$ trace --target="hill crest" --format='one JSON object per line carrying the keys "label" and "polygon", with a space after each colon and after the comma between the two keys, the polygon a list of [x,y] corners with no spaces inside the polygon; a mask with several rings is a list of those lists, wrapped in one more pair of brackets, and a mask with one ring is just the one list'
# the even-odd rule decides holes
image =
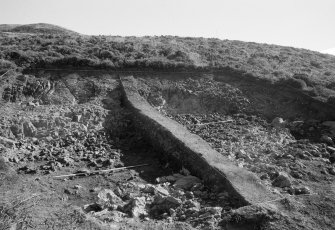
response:
{"label": "hill crest", "polygon": [[57,34],[61,34],[74,35],[78,34],[77,32],[67,29],[63,27],[51,24],[45,23],[37,23],[33,24],[27,24],[23,25],[17,24],[0,24],[0,32],[4,32],[25,33],[38,33]]}

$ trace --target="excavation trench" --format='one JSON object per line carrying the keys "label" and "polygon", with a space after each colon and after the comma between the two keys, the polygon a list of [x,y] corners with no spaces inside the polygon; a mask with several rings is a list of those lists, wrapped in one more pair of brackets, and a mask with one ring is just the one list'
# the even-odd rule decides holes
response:
{"label": "excavation trench", "polygon": [[[281,193],[271,184],[276,175],[273,167],[279,164],[283,172],[291,172],[294,163],[284,164],[277,162],[301,151],[297,139],[309,140],[311,142],[320,143],[320,138],[323,132],[332,135],[322,125],[323,121],[333,119],[333,108],[308,96],[299,90],[259,81],[245,80],[222,75],[213,75],[193,76],[172,74],[162,75],[154,74],[150,76],[121,77],[125,104],[132,112],[135,126],[141,131],[146,139],[178,164],[186,167],[195,175],[199,176],[211,186],[217,189],[229,192],[231,197],[236,199],[239,206],[266,202],[281,197]],[[281,117],[287,120],[282,126],[270,122],[276,117]],[[258,178],[262,178],[261,184]]]}
{"label": "excavation trench", "polygon": [[169,157],[180,165],[184,166],[194,174],[200,177],[207,183],[218,191],[224,191],[228,192],[231,198],[236,200],[237,204],[241,206],[256,203],[264,202],[275,199],[277,197],[269,191],[261,184],[256,176],[249,172],[236,166],[229,160],[216,151],[211,148],[209,144],[198,136],[191,133],[181,125],[156,111],[139,93],[139,85],[137,80],[132,77],[121,77],[125,104],[132,112],[135,126],[143,133],[144,137],[150,141],[156,148],[161,150]]}
{"label": "excavation trench", "polygon": [[[208,220],[214,218],[213,224],[217,226],[221,219],[221,214],[250,203],[237,193],[231,193],[228,188],[232,187],[228,181],[222,181],[213,176],[210,183],[203,183],[202,179],[208,177],[211,170],[206,164],[200,163],[199,167],[205,167],[208,171],[206,175],[193,170],[192,164],[186,159],[182,161],[170,154],[174,145],[182,146],[185,144],[179,140],[170,139],[170,133],[166,137],[168,142],[162,142],[165,137],[160,135],[162,128],[148,119],[148,126],[143,125],[154,133],[137,132],[145,120],[136,120],[138,112],[127,105],[124,92],[117,77],[104,72],[99,73],[57,72],[42,71],[26,76],[11,77],[2,88],[3,107],[1,136],[14,139],[19,143],[14,150],[9,150],[4,155],[18,174],[33,181],[29,186],[38,190],[41,183],[56,194],[55,199],[59,197],[74,206],[79,207],[84,214],[102,221],[112,223],[117,217],[121,227],[129,223],[129,219],[134,218],[147,219],[145,223],[135,221],[134,228],[140,226],[153,229],[165,224],[164,219],[169,218],[177,223],[181,221],[200,229],[208,224]],[[62,221],[48,218],[39,218],[40,210],[33,212],[36,221],[30,224],[37,229],[43,225],[64,227]],[[138,165],[139,164],[149,164],[145,166],[109,173],[88,173],[94,171]],[[112,205],[102,198],[115,193],[119,203]],[[56,206],[46,212],[53,213],[60,211],[56,208],[61,208],[62,203],[55,205],[53,200],[47,205]],[[32,100],[38,102],[39,106],[29,107],[25,103]],[[53,176],[71,175],[81,171],[80,175],[57,178]],[[13,184],[13,190],[8,190],[9,195],[21,184]],[[168,228],[175,229],[174,222],[167,224]],[[33,180],[38,174],[39,182]],[[196,156],[195,163],[200,160]],[[195,157],[190,154],[190,159]]]}
{"label": "excavation trench", "polygon": [[[201,74],[194,76],[187,74],[142,73],[131,77],[125,73],[69,71],[37,71],[28,76],[9,77],[2,82],[0,89],[2,95],[1,136],[17,140],[20,147],[5,154],[16,171],[31,178],[30,174],[38,174],[42,182],[51,183],[50,189],[57,187],[56,191],[62,198],[65,190],[68,202],[81,208],[84,214],[106,223],[114,223],[117,217],[121,227],[140,227],[153,229],[166,223],[167,218],[173,222],[165,226],[171,229],[177,228],[174,224],[181,221],[199,229],[211,225],[218,227],[223,220],[232,210],[252,207],[282,198],[286,191],[274,188],[272,182],[277,175],[273,169],[279,165],[284,172],[291,172],[296,165],[289,154],[295,154],[300,145],[288,129],[274,129],[269,122],[277,115],[291,121],[314,119],[311,123],[316,130],[309,138],[317,140],[323,131],[315,128],[316,118],[321,122],[332,118],[334,113],[320,102],[308,98],[296,91],[284,91],[263,82],[243,81],[238,78],[221,75]],[[93,171],[145,163],[150,165],[110,174],[94,174],[86,177],[76,177],[63,181],[54,181],[53,176],[74,173],[82,168]],[[119,205],[101,203],[101,193],[115,194],[121,199]],[[134,215],[148,222],[135,221],[135,225],[129,225],[129,221],[141,205],[144,210]],[[179,181],[191,180],[191,185],[181,189],[174,185]],[[306,138],[306,133],[300,128],[294,131],[297,138]],[[258,226],[263,224],[256,217],[245,222]],[[40,106],[27,107],[27,102],[32,100]],[[304,129],[310,130],[311,126],[307,125]],[[291,160],[283,164],[282,159]]]}

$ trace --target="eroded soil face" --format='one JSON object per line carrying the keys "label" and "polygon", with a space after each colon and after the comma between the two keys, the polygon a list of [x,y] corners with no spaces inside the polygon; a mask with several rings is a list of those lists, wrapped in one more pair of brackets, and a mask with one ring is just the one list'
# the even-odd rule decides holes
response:
{"label": "eroded soil face", "polygon": [[[279,227],[290,229],[293,225],[296,229],[331,229],[335,227],[331,220],[335,218],[334,213],[335,208],[334,189],[335,175],[334,171],[335,151],[333,139],[335,138],[334,121],[320,120],[318,113],[309,111],[306,115],[302,112],[308,111],[308,103],[301,103],[302,99],[297,96],[288,100],[287,95],[282,92],[278,94],[270,89],[262,89],[237,82],[219,81],[209,78],[170,79],[145,78],[141,80],[142,95],[147,98],[148,102],[163,114],[173,119],[204,139],[216,150],[234,162],[238,167],[242,167],[257,174],[261,181],[268,189],[284,198],[289,199],[293,208],[284,208],[278,212],[288,216],[282,219],[274,221],[269,229]],[[290,228],[285,222],[291,224]]]}
{"label": "eroded soil face", "polygon": [[[120,86],[117,76],[101,73],[72,73],[42,72],[34,75],[12,76],[2,79],[0,91],[2,95],[0,121],[1,185],[1,220],[0,229],[75,229],[219,229],[225,215],[235,208],[234,200],[230,200],[227,193],[218,193],[205,186],[199,178],[192,176],[185,168],[176,168],[172,163],[161,160],[160,153],[154,150],[135,130],[130,120],[128,111],[122,106]],[[132,168],[121,169],[128,166],[137,166]]]}
{"label": "eroded soil face", "polygon": [[[267,203],[238,208],[226,192],[216,193],[183,168],[177,168],[149,145],[135,129],[131,121],[129,112],[122,106],[120,85],[118,76],[101,72],[39,72],[34,74],[10,76],[0,79],[0,153],[1,193],[0,208],[1,228],[28,229],[249,229],[334,229],[335,188],[334,177],[335,148],[333,141],[335,124],[318,118],[325,116],[315,111],[311,113],[299,97],[284,93],[276,94],[271,89],[206,75],[189,78],[184,76],[155,78],[139,78],[139,93],[163,114],[175,120],[205,140],[215,149],[238,165],[255,173],[269,190],[280,195],[282,199]],[[130,166],[137,167],[121,169]]]}

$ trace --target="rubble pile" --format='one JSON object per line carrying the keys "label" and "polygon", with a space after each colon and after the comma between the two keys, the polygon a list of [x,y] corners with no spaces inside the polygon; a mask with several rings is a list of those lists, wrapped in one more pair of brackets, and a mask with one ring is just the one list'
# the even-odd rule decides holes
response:
{"label": "rubble pile", "polygon": [[151,79],[139,80],[141,87],[140,94],[146,98],[151,105],[157,108],[162,108],[162,111],[166,111],[173,114],[184,113],[203,113],[210,112],[233,113],[247,111],[250,104],[248,100],[239,89],[223,82],[217,82],[209,78],[194,79],[189,78],[184,80],[178,81],[163,80],[159,81]]}
{"label": "rubble pile", "polygon": [[[67,166],[87,167],[93,169],[100,169],[108,167],[112,167],[120,165],[120,158],[121,152],[113,143],[113,139],[109,131],[104,131],[103,122],[108,115],[106,111],[92,108],[86,109],[72,108],[72,111],[54,112],[49,111],[50,117],[40,115],[36,117],[24,117],[20,113],[13,119],[17,122],[5,121],[11,126],[2,128],[2,136],[8,136],[16,139],[15,148],[6,155],[9,161],[19,167],[19,171],[27,173],[40,172],[46,174],[53,172],[62,167]],[[127,121],[122,121],[120,127],[125,126]],[[33,170],[29,167],[26,165],[35,165]]]}
{"label": "rubble pile", "polygon": [[[148,102],[163,114],[175,120],[185,126],[193,133],[197,134],[205,140],[216,150],[234,162],[237,166],[245,168],[257,174],[264,184],[268,186],[273,192],[285,194],[309,194],[313,191],[305,185],[310,181],[330,180],[334,175],[334,155],[335,123],[331,121],[324,122],[316,120],[285,120],[279,117],[269,121],[254,113],[246,95],[239,89],[231,85],[222,82],[218,82],[209,77],[199,79],[195,78],[176,81],[151,79],[142,80],[140,93],[147,98]],[[318,177],[313,171],[317,166]],[[161,100],[165,103],[155,103]],[[326,177],[321,179],[319,174]]]}
{"label": "rubble pile", "polygon": [[156,184],[133,182],[126,183],[118,185],[114,190],[108,189],[101,189],[96,191],[96,202],[84,206],[84,211],[102,221],[113,222],[119,222],[124,220],[124,218],[139,218],[143,220],[148,220],[153,219],[171,222],[176,221],[184,221],[199,229],[216,229],[222,219],[221,217],[223,213],[231,211],[233,206],[229,198],[227,193],[215,193],[210,191],[202,182],[199,178],[187,174],[175,173],[175,174],[162,177],[156,179]]}
{"label": "rubble pile", "polygon": [[2,98],[4,101],[9,102],[18,102],[30,97],[31,98],[40,99],[53,93],[55,89],[55,83],[45,79],[36,79],[35,76],[31,75],[20,75],[16,76],[17,81],[13,84],[9,85],[3,89]]}
{"label": "rubble pile", "polygon": [[[294,194],[311,193],[302,184],[294,180],[307,180],[311,174],[306,168],[308,168],[303,164],[307,161],[320,162],[322,173],[330,176],[334,175],[334,166],[332,165],[334,156],[334,148],[328,143],[322,143],[322,139],[325,135],[329,129],[320,123],[319,125],[309,126],[309,129],[318,130],[321,136],[318,142],[312,142],[307,139],[296,139],[291,133],[291,129],[295,131],[304,132],[307,124],[300,122],[287,122],[286,126],[282,126],[274,125],[275,122],[269,123],[265,120],[257,116],[241,114],[227,115],[217,114],[184,114],[174,115],[170,114],[169,116],[185,126],[192,132],[200,136],[204,139],[215,149],[236,163],[239,167],[243,167],[257,174],[267,184],[279,188],[283,188],[282,192],[287,192]],[[316,135],[314,132],[314,139]]]}
{"label": "rubble pile", "polygon": [[[0,103],[0,157],[16,172],[23,183],[14,188],[19,191],[25,190],[33,194],[37,191],[47,198],[43,201],[39,200],[34,213],[36,222],[30,226],[42,226],[44,221],[55,222],[52,212],[71,212],[73,207],[79,208],[85,218],[113,229],[146,229],[145,224],[153,229],[157,226],[171,226],[165,229],[226,229],[233,224],[245,224],[247,228],[260,228],[262,221],[270,216],[280,217],[282,210],[272,209],[272,202],[241,207],[236,206],[237,202],[224,191],[217,191],[206,186],[201,179],[193,175],[186,169],[171,165],[137,132],[129,118],[129,112],[122,106],[120,84],[117,77],[102,73],[95,77],[87,73],[53,73],[49,75],[44,73],[46,78],[23,75],[17,76],[9,81],[2,81],[0,87],[1,98]],[[284,199],[281,208],[292,203],[285,203],[286,198],[298,199],[303,196],[311,196],[307,202],[300,200],[302,209],[288,210],[296,215],[282,215],[283,220],[304,223],[312,218],[300,220],[301,214],[306,211],[303,206],[315,201],[315,207],[332,205],[332,193],[322,195],[322,190],[333,189],[331,184],[335,177],[335,124],[332,120],[324,122],[315,120],[301,121],[289,121],[279,117],[270,122],[257,115],[251,115],[250,103],[241,90],[228,84],[214,81],[210,76],[199,79],[181,79],[177,81],[167,80],[139,79],[139,93],[145,97],[149,103],[165,115],[175,120],[208,142],[213,148],[239,166],[257,174],[262,182],[272,191]],[[146,165],[138,168],[134,165]]]}
{"label": "rubble pile", "polygon": [[[141,151],[147,154],[154,151],[145,144],[131,126],[127,111],[121,106],[119,88],[111,89],[107,87],[118,87],[114,84],[109,86],[96,82],[100,89],[92,99],[91,87],[82,89],[74,87],[84,81],[77,76],[71,75],[54,85],[54,94],[42,97],[44,86],[53,85],[53,81],[46,81],[39,84],[27,77],[24,81],[5,87],[3,98],[5,102],[2,107],[0,137],[1,155],[18,174],[24,177],[34,177],[40,181],[44,180],[52,186],[56,182],[62,198],[72,203],[79,204],[86,214],[105,223],[124,223],[129,220],[152,221],[159,221],[168,223],[183,222],[199,229],[213,229],[218,227],[222,214],[231,210],[234,206],[234,202],[228,198],[228,193],[220,193],[214,192],[207,188],[199,178],[191,175],[186,169],[176,172],[172,168],[157,165],[147,166],[147,178],[143,179],[142,171],[126,170],[122,171],[118,174],[108,173],[94,173],[103,170],[116,169],[125,166],[151,162],[135,153]],[[62,93],[67,92],[63,86],[78,100],[71,104],[66,100],[57,105],[52,103],[51,96],[55,98],[62,98]],[[163,168],[164,176],[160,176],[151,181],[151,177],[157,173],[149,173],[157,167]],[[68,174],[77,176],[62,177],[58,180],[49,179]],[[21,102],[26,100],[29,96],[32,106]],[[130,157],[129,151],[133,141],[136,145],[133,149]],[[84,203],[88,201],[95,201],[91,203]],[[88,94],[85,99],[86,89]]]}

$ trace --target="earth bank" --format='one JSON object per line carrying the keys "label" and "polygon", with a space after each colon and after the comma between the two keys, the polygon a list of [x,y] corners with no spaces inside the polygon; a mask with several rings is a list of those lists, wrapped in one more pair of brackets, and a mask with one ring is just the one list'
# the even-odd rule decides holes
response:
{"label": "earth bank", "polygon": [[[177,167],[161,158],[159,153],[135,131],[129,117],[129,112],[121,105],[119,75],[102,72],[63,72],[43,71],[28,75],[11,76],[1,79],[1,155],[5,162],[1,169],[3,177],[1,186],[3,192],[2,207],[14,198],[31,210],[29,216],[11,216],[5,220],[8,225],[36,229],[69,229],[73,227],[91,229],[113,228],[180,229],[233,229],[237,226],[246,229],[251,226],[266,229],[313,229],[317,228],[330,229],[335,228],[330,220],[334,219],[334,166],[335,152],[333,140],[335,134],[331,117],[326,109],[316,110],[322,106],[296,92],[278,92],[271,88],[264,89],[261,84],[230,81],[228,76],[198,76],[158,75],[136,76],[140,82],[139,92],[159,111],[177,121],[207,141],[215,149],[238,165],[256,173],[268,189],[282,196],[275,208],[269,203],[238,209],[227,194],[216,193],[183,168]],[[94,171],[138,165],[149,164],[144,166],[107,173],[90,173]],[[86,175],[59,178],[53,176],[76,173],[80,172]]]}

